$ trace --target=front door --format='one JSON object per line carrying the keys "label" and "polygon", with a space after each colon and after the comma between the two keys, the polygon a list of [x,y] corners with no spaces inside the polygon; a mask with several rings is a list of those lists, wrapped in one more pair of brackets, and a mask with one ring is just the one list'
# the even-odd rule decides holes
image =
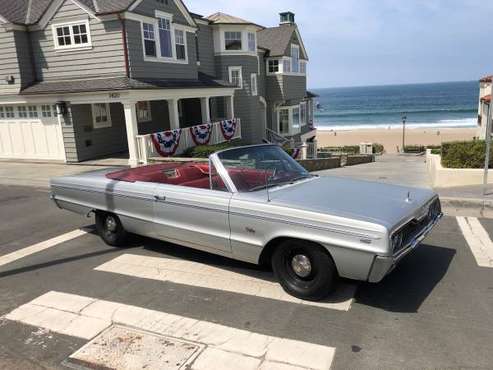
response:
{"label": "front door", "polygon": [[155,189],[155,196],[154,209],[156,233],[160,239],[164,239],[179,244],[184,244],[197,249],[230,252],[229,204],[231,197],[231,193],[220,191],[175,185],[158,184]]}

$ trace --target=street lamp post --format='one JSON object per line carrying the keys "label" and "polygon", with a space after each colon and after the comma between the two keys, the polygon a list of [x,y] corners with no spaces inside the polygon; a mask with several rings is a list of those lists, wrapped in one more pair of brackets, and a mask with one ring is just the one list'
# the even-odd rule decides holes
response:
{"label": "street lamp post", "polygon": [[[483,183],[483,195],[487,195],[488,181],[488,174],[490,158],[491,136],[492,125],[493,115],[493,102],[490,101],[487,111],[486,133],[485,142],[486,145],[484,170]],[[491,94],[493,97],[493,83],[491,89]]]}
{"label": "street lamp post", "polygon": [[407,117],[406,113],[402,113],[403,133],[402,131],[402,147],[401,152],[404,153],[405,143],[405,130]]}

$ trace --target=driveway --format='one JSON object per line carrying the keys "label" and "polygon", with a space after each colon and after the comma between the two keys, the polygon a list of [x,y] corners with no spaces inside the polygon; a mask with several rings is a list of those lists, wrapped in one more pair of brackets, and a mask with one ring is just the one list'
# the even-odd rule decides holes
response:
{"label": "driveway", "polygon": [[0,364],[7,369],[42,369],[92,365],[102,358],[118,361],[131,360],[151,368],[158,363],[160,368],[172,369],[182,365],[194,369],[311,369],[490,368],[493,361],[493,259],[486,258],[492,249],[493,222],[484,219],[446,217],[419,249],[405,259],[392,274],[378,285],[344,280],[333,297],[321,303],[309,303],[291,299],[278,288],[271,271],[155,240],[135,237],[126,249],[107,247],[94,232],[93,220],[58,210],[49,200],[46,188],[0,186],[0,291],[2,298],[0,302]]}

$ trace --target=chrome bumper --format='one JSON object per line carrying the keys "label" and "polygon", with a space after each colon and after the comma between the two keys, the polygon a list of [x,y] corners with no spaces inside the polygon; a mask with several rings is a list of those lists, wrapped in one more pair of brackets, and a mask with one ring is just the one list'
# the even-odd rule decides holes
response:
{"label": "chrome bumper", "polygon": [[441,213],[436,219],[425,227],[420,234],[419,234],[410,242],[408,246],[395,255],[391,256],[375,256],[368,278],[368,282],[379,282],[388,274],[394,269],[400,260],[416,248],[421,242],[431,231],[436,225],[443,216]]}

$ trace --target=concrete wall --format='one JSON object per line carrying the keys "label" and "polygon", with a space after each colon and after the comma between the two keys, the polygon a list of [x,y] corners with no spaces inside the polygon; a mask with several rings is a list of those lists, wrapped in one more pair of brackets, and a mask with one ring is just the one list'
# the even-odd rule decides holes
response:
{"label": "concrete wall", "polygon": [[[106,76],[125,76],[125,63],[121,24],[116,20],[103,23],[91,17],[79,7],[70,1],[65,1],[59,10],[44,30],[31,32],[31,39],[37,80],[59,80],[82,77],[87,78]],[[92,48],[84,49],[55,50],[52,28],[53,24],[75,20],[89,20],[92,43]]]}

